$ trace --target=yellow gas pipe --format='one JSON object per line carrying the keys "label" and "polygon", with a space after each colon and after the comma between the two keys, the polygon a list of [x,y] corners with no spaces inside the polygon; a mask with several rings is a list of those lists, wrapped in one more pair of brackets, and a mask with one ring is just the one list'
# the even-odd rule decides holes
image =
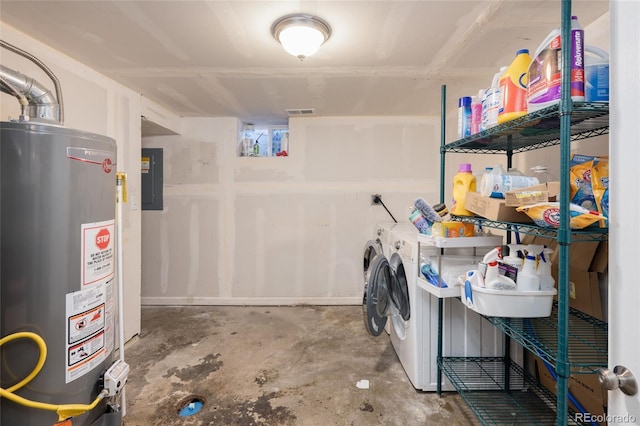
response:
{"label": "yellow gas pipe", "polygon": [[51,411],[55,411],[58,415],[60,421],[80,415],[95,408],[98,404],[106,395],[106,391],[102,391],[91,404],[66,404],[58,405],[32,401],[14,394],[14,392],[30,382],[40,371],[44,365],[47,354],[47,349],[46,344],[40,336],[31,332],[17,332],[0,339],[0,346],[11,341],[21,338],[27,338],[32,340],[38,345],[40,352],[38,362],[30,374],[21,381],[7,389],[0,388],[0,397],[8,399],[18,404],[31,408]]}

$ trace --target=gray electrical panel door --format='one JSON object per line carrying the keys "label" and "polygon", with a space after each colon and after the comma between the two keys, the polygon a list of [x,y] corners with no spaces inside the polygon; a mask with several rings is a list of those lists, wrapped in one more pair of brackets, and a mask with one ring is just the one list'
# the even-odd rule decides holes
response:
{"label": "gray electrical panel door", "polygon": [[141,167],[142,204],[142,210],[163,210],[163,148],[142,148]]}

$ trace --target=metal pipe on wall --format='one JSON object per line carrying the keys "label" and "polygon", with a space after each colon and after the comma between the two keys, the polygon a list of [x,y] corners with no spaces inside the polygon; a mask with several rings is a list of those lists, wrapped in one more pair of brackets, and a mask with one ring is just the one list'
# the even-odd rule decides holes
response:
{"label": "metal pipe on wall", "polygon": [[59,111],[56,119],[61,125],[64,124],[64,111],[62,91],[60,82],[53,72],[39,59],[33,55],[5,41],[0,39],[0,46],[31,61],[44,71],[47,76],[52,80],[56,93],[56,98]]}

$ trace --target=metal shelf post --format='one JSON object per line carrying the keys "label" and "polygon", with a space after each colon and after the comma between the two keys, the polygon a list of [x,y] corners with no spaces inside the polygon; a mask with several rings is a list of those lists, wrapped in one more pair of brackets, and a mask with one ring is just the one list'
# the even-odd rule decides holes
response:
{"label": "metal shelf post", "polygon": [[567,424],[568,406],[568,380],[570,375],[568,357],[569,350],[568,346],[569,338],[568,332],[569,310],[569,246],[571,242],[569,204],[569,177],[570,143],[572,104],[570,89],[571,75],[571,47],[572,43],[571,34],[571,0],[562,0],[561,9],[561,24],[562,66],[562,82],[560,112],[560,164],[561,168],[560,185],[560,226],[558,232],[559,260],[558,305],[558,350],[556,362],[557,382],[557,392],[556,425],[563,425]]}

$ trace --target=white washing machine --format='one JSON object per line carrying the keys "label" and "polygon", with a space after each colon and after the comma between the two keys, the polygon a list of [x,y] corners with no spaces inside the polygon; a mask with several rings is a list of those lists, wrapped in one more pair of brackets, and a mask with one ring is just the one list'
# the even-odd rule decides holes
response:
{"label": "white washing machine", "polygon": [[[363,302],[363,307],[366,307],[366,299],[367,295],[366,290],[367,276],[372,262],[376,256],[389,257],[390,246],[391,232],[396,223],[391,222],[379,224],[376,229],[375,234],[373,239],[369,240],[365,243],[363,261],[363,276],[365,287]],[[389,324],[385,322],[383,326],[387,333],[390,333]],[[366,321],[366,311],[365,313],[365,323]],[[376,327],[376,325],[371,326]]]}
{"label": "white washing machine", "polygon": [[[426,391],[437,391],[438,299],[416,285],[421,260],[437,254],[436,249],[422,247],[422,253],[418,253],[417,230],[412,223],[384,224],[376,229],[376,238],[365,245],[365,276],[363,306],[367,331],[374,336],[380,336],[387,325],[392,344],[409,379],[416,389]],[[456,298],[444,299],[443,320],[443,356],[503,356],[503,335],[485,319],[467,308]],[[477,258],[457,259],[455,264],[468,262],[468,269],[473,269],[477,262]],[[442,390],[454,390],[443,375]],[[368,248],[377,246],[375,256],[369,256],[375,252]]]}

